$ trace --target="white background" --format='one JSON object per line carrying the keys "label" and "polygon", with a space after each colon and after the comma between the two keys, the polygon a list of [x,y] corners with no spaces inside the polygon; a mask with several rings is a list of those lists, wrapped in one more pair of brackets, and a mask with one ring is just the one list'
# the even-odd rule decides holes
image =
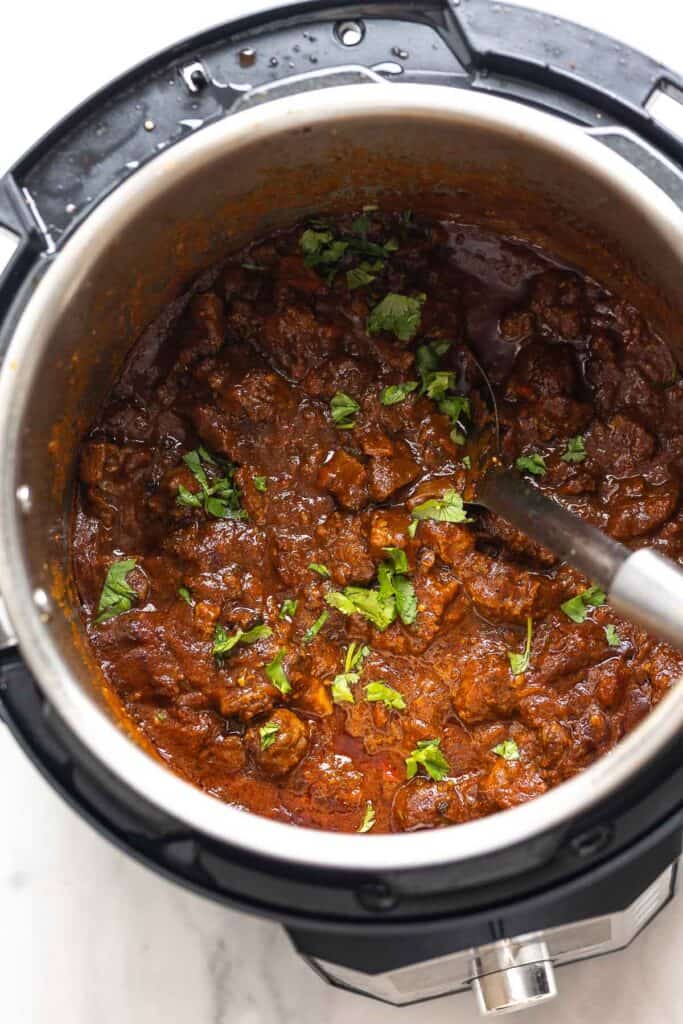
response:
{"label": "white background", "polygon": [[[278,926],[232,913],[181,890],[130,861],[88,828],[44,783],[0,726],[0,1024],[320,1024],[424,1024],[469,1023],[477,1020],[469,995],[454,997],[406,1010],[395,1010],[328,988],[294,955]],[[67,0],[48,4],[11,1],[3,5],[0,68],[0,171],[5,169],[41,134],[84,97],[139,60],[182,37],[232,17],[271,6],[254,0],[203,0],[191,3],[121,0],[107,5]],[[560,1001],[513,1019],[534,1024],[679,1024],[683,1019],[683,895],[623,954],[559,971]],[[683,6],[679,0],[530,0],[530,4],[602,29],[674,66],[682,68]]]}

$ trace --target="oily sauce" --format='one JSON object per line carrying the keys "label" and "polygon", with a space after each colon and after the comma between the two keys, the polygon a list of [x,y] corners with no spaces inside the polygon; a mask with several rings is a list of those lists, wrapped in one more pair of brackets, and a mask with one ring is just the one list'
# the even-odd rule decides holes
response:
{"label": "oily sauce", "polygon": [[497,447],[492,386],[500,422],[500,455],[583,517],[632,547],[647,545],[681,561],[683,529],[679,498],[683,460],[683,388],[670,350],[629,303],[523,242],[457,223],[367,210],[359,217],[307,224],[255,244],[206,276],[141,338],[82,448],[73,525],[73,566],[89,642],[106,678],[134,722],[172,769],[219,799],[272,818],[329,830],[401,831],[459,823],[527,801],[585,768],[637,724],[683,671],[683,656],[618,617],[584,578],[491,513],[470,511],[459,499],[475,496],[477,474]]}

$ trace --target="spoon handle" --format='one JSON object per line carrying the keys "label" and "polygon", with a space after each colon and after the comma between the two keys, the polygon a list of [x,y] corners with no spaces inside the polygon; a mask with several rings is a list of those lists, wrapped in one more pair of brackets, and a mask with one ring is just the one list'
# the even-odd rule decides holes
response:
{"label": "spoon handle", "polygon": [[555,499],[547,496],[517,473],[509,470],[494,470],[486,474],[478,484],[477,501],[503,517],[516,528],[551,551],[559,558],[577,569],[607,592],[612,607],[626,618],[683,650],[683,570],[667,558],[649,549],[633,551],[575,515]]}

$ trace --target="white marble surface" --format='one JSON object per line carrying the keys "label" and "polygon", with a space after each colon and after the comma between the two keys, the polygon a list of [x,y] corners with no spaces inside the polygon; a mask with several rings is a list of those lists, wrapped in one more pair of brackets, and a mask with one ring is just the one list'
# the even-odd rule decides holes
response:
{"label": "white marble surface", "polygon": [[[298,1024],[368,1024],[473,1022],[477,1017],[469,996],[454,997],[399,1011],[326,987],[294,954],[277,925],[236,914],[175,887],[125,857],[93,832],[50,790],[0,726],[0,1024]],[[256,0],[207,0],[193,4],[147,4],[125,0],[102,7],[71,0],[53,5],[9,4],[3,9],[2,56],[0,63],[0,169],[9,165],[27,146],[82,97],[148,53],[231,15],[269,6]],[[601,960],[569,967],[559,971],[560,1001],[517,1018],[537,1024],[624,1024],[679,1024],[683,1017],[683,985],[680,950],[683,939],[683,898],[678,898],[626,952]],[[679,0],[651,0],[645,5],[628,0],[536,0],[535,5],[606,30],[674,65],[683,64],[680,47],[683,11]],[[40,68],[40,81],[32,79],[33,68]]]}

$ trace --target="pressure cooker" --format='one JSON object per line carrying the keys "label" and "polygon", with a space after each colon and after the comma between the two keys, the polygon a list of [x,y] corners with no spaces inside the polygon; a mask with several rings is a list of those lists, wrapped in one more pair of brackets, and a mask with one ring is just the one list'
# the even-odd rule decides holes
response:
{"label": "pressure cooker", "polygon": [[317,212],[392,196],[433,201],[505,225],[589,271],[596,267],[609,286],[629,292],[683,355],[683,79],[645,56],[576,25],[540,13],[487,0],[371,0],[343,3],[314,0],[225,24],[155,55],[92,97],[43,138],[0,180],[0,240],[6,261],[0,284],[0,713],[17,741],[56,789],[103,834],[152,869],[219,902],[283,922],[299,952],[331,983],[398,1005],[473,988],[483,1014],[523,1008],[555,995],[557,967],[624,947],[674,895],[683,824],[683,688],[675,688],[618,747],[572,780],[528,804],[456,827],[399,835],[344,835],[272,822],[215,800],[169,772],[131,739],[110,713],[80,629],[69,578],[68,523],[76,448],[136,337],[188,280],[256,235]]}

